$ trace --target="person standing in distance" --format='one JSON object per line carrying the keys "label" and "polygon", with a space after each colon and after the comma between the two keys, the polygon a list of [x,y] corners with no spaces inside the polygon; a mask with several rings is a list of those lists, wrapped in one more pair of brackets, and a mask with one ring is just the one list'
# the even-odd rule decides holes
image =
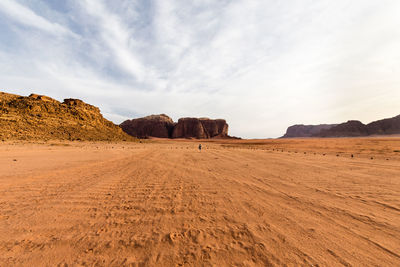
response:
{"label": "person standing in distance", "polygon": [[198,148],[201,153],[202,146],[200,143]]}

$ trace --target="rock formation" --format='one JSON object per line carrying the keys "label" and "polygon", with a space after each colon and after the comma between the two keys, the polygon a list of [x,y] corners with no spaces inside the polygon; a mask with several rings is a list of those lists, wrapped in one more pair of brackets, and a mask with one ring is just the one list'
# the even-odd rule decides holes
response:
{"label": "rock formation", "polygon": [[171,118],[163,114],[159,115],[152,115],[147,117],[125,121],[120,126],[125,132],[133,136],[141,138],[153,137],[170,138],[195,138],[199,139],[216,138],[224,138],[228,137],[228,125],[225,120],[220,119],[214,120],[206,118],[182,118],[178,120],[178,123],[174,123]]}
{"label": "rock formation", "polygon": [[366,125],[359,121],[353,120],[348,121],[344,123],[339,124],[327,125],[306,125],[308,126],[300,125],[295,125],[288,128],[286,133],[283,137],[285,138],[290,137],[356,137],[360,136],[381,135],[400,134],[400,115],[392,118],[375,121],[370,123]]}
{"label": "rock formation", "polygon": [[171,137],[174,138],[191,138],[204,139],[209,138],[209,135],[205,128],[202,124],[199,118],[182,118],[180,120],[179,118],[177,125],[174,127],[173,132]]}
{"label": "rock formation", "polygon": [[225,120],[221,119],[212,120],[208,118],[200,118],[201,123],[203,126],[209,137],[210,138],[220,137],[223,138],[228,137],[228,125]]}
{"label": "rock formation", "polygon": [[142,118],[135,119],[129,120],[124,121],[120,126],[123,130],[130,135],[140,138],[156,137],[163,138],[168,138],[172,135],[172,131],[175,124],[171,118],[164,114],[158,115],[153,115]]}
{"label": "rock formation", "polygon": [[320,125],[294,125],[289,127],[286,132],[283,138],[300,137],[310,137],[317,134],[321,132],[321,130],[327,130],[337,125],[335,124],[322,124]]}
{"label": "rock formation", "polygon": [[49,97],[35,94],[32,94],[28,97],[4,93],[0,92],[0,137],[2,140],[15,139],[43,139],[76,140],[133,140],[132,137],[123,132],[121,128],[104,118],[97,107],[85,103],[78,99],[65,99],[62,103]]}

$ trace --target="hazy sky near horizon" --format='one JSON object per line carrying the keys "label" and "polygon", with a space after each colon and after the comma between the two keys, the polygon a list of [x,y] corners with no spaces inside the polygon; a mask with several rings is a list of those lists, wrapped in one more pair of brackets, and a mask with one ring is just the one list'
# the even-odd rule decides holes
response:
{"label": "hazy sky near horizon", "polygon": [[283,1],[273,0],[255,1],[201,0],[188,1],[180,0],[117,0],[113,1],[97,0],[0,0],[0,91],[26,95],[33,93],[44,94],[60,100],[71,97],[99,106],[104,116],[118,124],[128,118],[164,113],[176,120],[181,117],[205,117],[226,119],[230,126],[230,134],[248,138],[277,137],[283,135],[287,127],[293,124],[339,123],[354,118],[366,123],[375,120],[400,114],[400,1],[396,0],[300,0]]}

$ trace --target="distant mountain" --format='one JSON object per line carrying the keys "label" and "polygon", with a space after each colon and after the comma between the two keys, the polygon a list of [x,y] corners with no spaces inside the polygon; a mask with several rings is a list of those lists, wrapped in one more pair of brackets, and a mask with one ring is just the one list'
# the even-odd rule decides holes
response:
{"label": "distant mountain", "polygon": [[298,124],[300,125],[295,125],[291,126],[288,128],[286,134],[282,137],[284,138],[299,137],[312,137],[312,136],[321,132],[321,130],[327,130],[337,125],[335,124],[331,124],[311,125],[306,125]]}
{"label": "distant mountain", "polygon": [[376,135],[383,135],[400,134],[400,115],[395,117],[376,121],[370,123],[366,125],[359,121],[355,120],[351,120],[344,123],[338,124],[312,125],[295,125],[288,128],[286,133],[282,138],[299,137],[354,137]]}
{"label": "distant mountain", "polygon": [[400,115],[397,116],[392,118],[380,120],[371,123],[367,125],[367,130],[370,135],[376,134],[377,135],[399,134],[400,134]]}
{"label": "distant mountain", "polygon": [[0,92],[0,139],[5,140],[15,139],[24,140],[30,140],[35,139],[44,140],[48,139],[59,140],[125,140],[134,140],[132,137],[123,132],[121,128],[104,118],[97,107],[85,103],[78,99],[66,99],[62,102],[43,95],[32,94],[28,97]]}
{"label": "distant mountain", "polygon": [[368,135],[367,126],[360,122],[360,121],[355,120],[351,120],[344,123],[342,123],[328,129],[324,129],[320,131],[320,132],[313,135],[313,136],[324,137],[349,137],[366,136]]}

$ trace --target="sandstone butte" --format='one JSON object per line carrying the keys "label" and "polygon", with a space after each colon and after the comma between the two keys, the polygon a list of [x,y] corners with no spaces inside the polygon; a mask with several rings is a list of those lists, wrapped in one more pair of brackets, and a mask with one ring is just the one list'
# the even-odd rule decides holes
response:
{"label": "sandstone butte", "polygon": [[165,138],[169,138],[171,135],[175,124],[171,118],[164,114],[158,115],[153,115],[142,118],[127,120],[120,124],[120,127],[128,134],[135,137],[142,138],[154,137]]}
{"label": "sandstone butte", "polygon": [[24,140],[37,139],[46,140],[79,140],[102,141],[134,140],[135,139],[123,132],[121,128],[110,121],[106,120],[100,112],[99,108],[85,103],[78,99],[65,99],[61,102],[46,96],[33,94],[27,97],[0,92],[0,139],[5,140],[13,139]]}
{"label": "sandstone butte", "polygon": [[180,118],[176,124],[171,118],[164,114],[159,115],[153,115],[142,118],[135,119],[124,121],[120,126],[125,132],[135,137],[142,138],[154,137],[163,138],[195,138],[199,139],[220,138],[231,138],[228,134],[228,125],[224,119],[217,119],[215,120],[207,118]]}
{"label": "sandstone butte", "polygon": [[377,135],[391,135],[400,134],[400,114],[398,116],[386,119],[375,121],[368,124],[363,124],[362,122],[355,120],[350,120],[344,123],[338,124],[305,125],[294,125],[289,127],[286,132],[283,138],[298,137],[357,137]]}

